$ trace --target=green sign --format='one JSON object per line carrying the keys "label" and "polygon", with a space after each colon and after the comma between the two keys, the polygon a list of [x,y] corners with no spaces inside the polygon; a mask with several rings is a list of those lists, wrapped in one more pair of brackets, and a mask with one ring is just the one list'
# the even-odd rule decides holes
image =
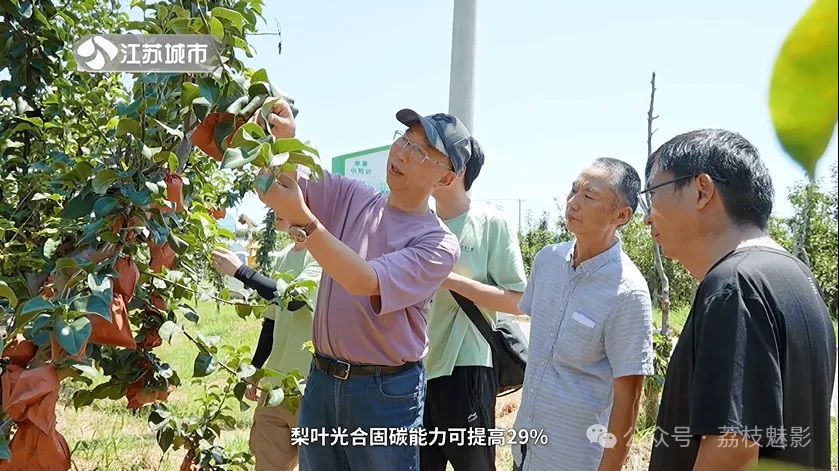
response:
{"label": "green sign", "polygon": [[334,157],[332,160],[332,173],[338,174],[361,181],[376,190],[384,193],[389,192],[386,181],[387,163],[387,158],[390,146],[388,145]]}

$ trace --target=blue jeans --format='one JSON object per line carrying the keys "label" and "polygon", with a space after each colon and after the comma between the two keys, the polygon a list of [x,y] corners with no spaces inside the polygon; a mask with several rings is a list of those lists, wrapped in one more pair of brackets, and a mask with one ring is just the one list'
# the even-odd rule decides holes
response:
{"label": "blue jeans", "polygon": [[[299,471],[419,471],[419,444],[415,433],[413,443],[409,443],[412,434],[402,430],[406,445],[391,445],[396,429],[421,429],[426,383],[424,367],[419,362],[406,370],[395,374],[361,377],[351,377],[345,380],[335,378],[311,365],[298,417],[298,432],[313,437],[314,429],[327,435],[324,442],[320,438],[299,444]],[[371,428],[376,436],[371,436]]]}

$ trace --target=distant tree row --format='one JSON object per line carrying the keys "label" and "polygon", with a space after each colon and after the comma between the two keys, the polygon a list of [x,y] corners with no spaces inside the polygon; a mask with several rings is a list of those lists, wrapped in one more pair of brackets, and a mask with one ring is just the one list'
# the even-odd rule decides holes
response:
{"label": "distant tree row", "polygon": [[[837,231],[839,208],[837,201],[837,163],[831,167],[829,178],[815,183],[800,182],[790,188],[787,196],[793,207],[793,216],[785,218],[773,215],[770,222],[770,233],[774,239],[792,253],[809,263],[834,319],[839,311],[839,301],[837,297],[837,260],[839,256],[839,238]],[[565,224],[562,200],[557,198],[558,215],[554,221],[551,214],[547,211],[537,218],[528,212],[523,230],[519,233],[520,245],[526,269],[529,275],[535,254],[546,245],[574,239]],[[654,306],[658,306],[660,280],[654,265],[651,236],[640,215],[636,213],[632,221],[621,229],[620,234],[624,251],[630,256],[647,279],[653,299]],[[678,262],[665,257],[663,264],[670,283],[670,301],[672,309],[688,306],[692,302],[697,283]],[[804,244],[797,244],[802,239]]]}

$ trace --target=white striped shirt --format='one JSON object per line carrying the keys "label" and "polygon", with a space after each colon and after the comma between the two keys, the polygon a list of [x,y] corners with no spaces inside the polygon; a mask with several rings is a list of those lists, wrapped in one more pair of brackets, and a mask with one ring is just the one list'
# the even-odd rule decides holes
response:
{"label": "white striped shirt", "polygon": [[[557,470],[596,471],[604,450],[596,435],[589,433],[590,426],[599,424],[606,430],[611,412],[614,378],[629,375],[649,375],[653,373],[651,301],[646,280],[631,260],[622,250],[619,240],[611,248],[573,268],[572,263],[574,242],[547,245],[536,254],[527,287],[519,306],[522,312],[531,316],[531,333],[522,399],[516,422],[516,429],[542,430],[548,441],[547,445],[528,443],[523,471],[553,471]],[[520,450],[514,445],[514,458],[520,462]]]}

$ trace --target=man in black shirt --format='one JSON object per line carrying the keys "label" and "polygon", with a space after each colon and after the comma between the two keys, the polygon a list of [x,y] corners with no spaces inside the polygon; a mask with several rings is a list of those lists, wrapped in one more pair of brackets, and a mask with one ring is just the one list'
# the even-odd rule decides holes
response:
{"label": "man in black shirt", "polygon": [[831,469],[830,404],[836,367],[836,340],[828,311],[810,270],[771,239],[766,233],[774,195],[771,179],[755,148],[739,134],[723,130],[699,130],[676,136],[649,157],[646,168],[648,202],[645,221],[667,257],[678,260],[701,284],[669,364],[656,427],[650,466],[650,471],[741,471],[758,460],[768,459],[820,469]]}

